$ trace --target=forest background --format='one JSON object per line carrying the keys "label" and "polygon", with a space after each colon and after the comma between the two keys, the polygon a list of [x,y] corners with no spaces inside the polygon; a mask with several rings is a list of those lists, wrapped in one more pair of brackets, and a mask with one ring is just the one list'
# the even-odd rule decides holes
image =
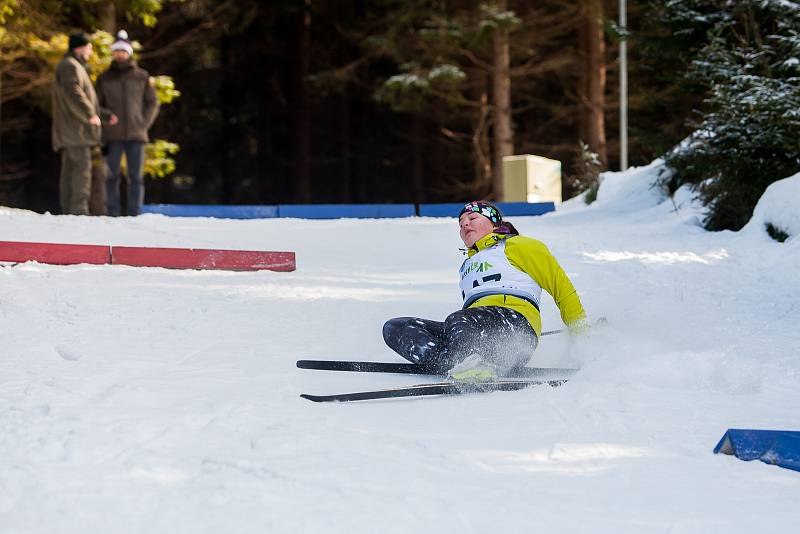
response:
{"label": "forest background", "polygon": [[670,192],[689,183],[708,206],[707,229],[737,229],[746,223],[759,196],[770,183],[800,171],[800,4],[789,0],[628,0],[626,27],[618,25],[620,2],[599,0],[286,0],[0,0],[0,205],[57,212],[58,157],[50,145],[50,89],[54,67],[66,49],[66,36],[77,29],[91,33],[96,52],[91,67],[95,76],[108,66],[114,33],[125,28],[136,43],[136,60],[149,71],[163,105],[151,133],[147,167],[147,203],[272,204],[282,203],[437,202],[499,197],[503,155],[534,154],[562,161],[565,198],[596,188],[600,171],[620,169],[619,46],[624,40],[628,51],[630,165],[641,165],[664,156],[669,168],[656,185]]}

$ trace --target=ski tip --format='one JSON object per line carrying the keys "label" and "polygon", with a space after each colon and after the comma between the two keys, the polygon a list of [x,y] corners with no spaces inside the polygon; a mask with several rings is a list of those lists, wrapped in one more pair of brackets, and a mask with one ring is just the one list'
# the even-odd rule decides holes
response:
{"label": "ski tip", "polygon": [[313,402],[323,402],[323,400],[321,397],[314,395],[304,394],[300,394],[300,397],[309,400]]}

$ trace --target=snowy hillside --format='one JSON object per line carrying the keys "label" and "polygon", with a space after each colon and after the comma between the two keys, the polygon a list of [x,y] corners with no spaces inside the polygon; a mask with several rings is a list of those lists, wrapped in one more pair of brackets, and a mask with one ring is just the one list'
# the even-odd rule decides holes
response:
{"label": "snowy hillside", "polygon": [[[400,361],[381,341],[381,324],[392,316],[411,315],[440,319],[460,306],[456,274],[462,258],[455,219],[343,220],[339,221],[172,219],[157,215],[115,219],[41,215],[0,207],[0,240],[297,251],[297,272],[200,272],[114,266],[52,266],[33,264],[0,267],[0,528],[3,533],[267,533],[486,533],[490,532],[739,533],[788,531],[800,523],[800,473],[710,452],[727,428],[800,429],[800,299],[800,245],[797,201],[800,175],[775,184],[764,197],[750,226],[740,232],[706,233],[688,191],[668,199],[650,185],[661,163],[647,167],[606,176],[595,204],[587,207],[575,199],[546,217],[510,218],[522,233],[544,240],[568,271],[591,317],[607,316],[609,325],[573,342],[562,335],[544,338],[530,365],[583,367],[566,386],[470,396],[320,405],[299,398],[300,393],[334,393],[422,382],[425,378],[298,370],[294,362],[301,358]],[[561,327],[555,305],[544,297],[544,329]],[[763,231],[768,221],[794,236],[778,244]]]}

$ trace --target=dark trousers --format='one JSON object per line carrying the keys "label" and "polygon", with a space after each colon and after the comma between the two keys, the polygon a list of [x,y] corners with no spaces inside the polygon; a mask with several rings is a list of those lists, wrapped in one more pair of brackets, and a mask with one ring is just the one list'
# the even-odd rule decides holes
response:
{"label": "dark trousers", "polygon": [[442,322],[410,317],[393,318],[386,322],[383,328],[384,340],[390,348],[409,361],[441,371],[448,370],[472,354],[480,355],[481,359],[496,366],[501,373],[515,367],[524,366],[529,360],[539,342],[535,332],[525,317],[510,308],[494,306],[463,309],[451,314]]}
{"label": "dark trousers", "polygon": [[60,205],[62,214],[89,215],[89,201],[91,189],[92,171],[92,147],[66,147],[61,149],[61,164],[59,188],[60,192]]}
{"label": "dark trousers", "polygon": [[123,153],[125,154],[127,171],[127,215],[134,216],[139,214],[144,200],[143,166],[144,162],[144,143],[139,141],[109,141],[108,146],[108,153],[106,157],[110,172],[106,182],[108,214],[112,216],[119,216],[121,212],[120,192],[121,172],[121,160]]}
{"label": "dark trousers", "polygon": [[91,191],[89,201],[89,210],[91,215],[100,216],[107,214],[106,192],[107,170],[106,172],[107,164],[99,146],[92,149]]}

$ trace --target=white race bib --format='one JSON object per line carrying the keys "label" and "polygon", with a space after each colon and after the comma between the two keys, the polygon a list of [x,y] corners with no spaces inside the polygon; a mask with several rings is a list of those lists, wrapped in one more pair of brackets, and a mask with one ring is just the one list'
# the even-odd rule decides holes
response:
{"label": "white race bib", "polygon": [[460,269],[460,285],[464,309],[480,298],[490,295],[511,295],[528,301],[539,309],[542,287],[526,273],[512,266],[505,253],[505,239],[494,245],[484,249],[465,260]]}

